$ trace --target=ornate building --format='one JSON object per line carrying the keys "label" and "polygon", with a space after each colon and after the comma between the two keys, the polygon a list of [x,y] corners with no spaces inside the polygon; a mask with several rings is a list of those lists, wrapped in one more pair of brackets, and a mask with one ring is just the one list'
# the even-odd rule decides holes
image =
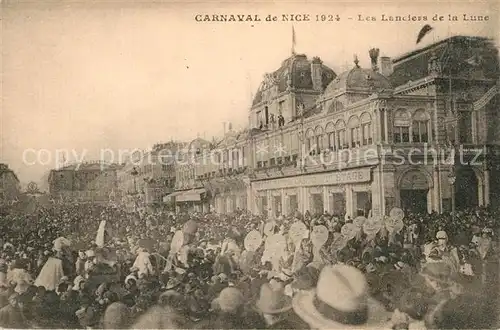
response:
{"label": "ornate building", "polygon": [[111,194],[117,190],[118,186],[117,173],[124,166],[117,164],[109,164],[96,161],[78,164],[69,165],[59,169],[51,170],[48,178],[50,195],[56,199],[66,199],[75,200],[83,202],[102,203],[108,203]]}
{"label": "ornate building", "polygon": [[[231,212],[238,208],[246,208],[252,212],[277,217],[295,212],[328,213],[340,216],[377,215],[386,214],[395,206],[414,212],[441,212],[477,206],[485,206],[498,199],[500,187],[498,152],[500,133],[495,128],[499,123],[499,66],[497,49],[485,38],[456,36],[394,58],[380,57],[378,48],[367,51],[372,67],[362,68],[356,58],[351,69],[337,75],[316,57],[309,59],[304,55],[294,54],[271,74],[266,74],[249,111],[249,128],[242,132],[228,132],[216,148],[197,156],[206,162],[193,162],[189,168],[189,188],[205,192],[205,202],[218,212]],[[217,160],[206,164],[207,159]]]}
{"label": "ornate building", "polygon": [[[321,94],[288,112],[301,115],[282,125],[253,136],[251,141],[255,151],[254,171],[251,184],[250,210],[257,213],[288,214],[295,210],[352,216],[387,213],[394,205],[417,212],[441,211],[489,204],[492,193],[491,163],[495,161],[493,150],[488,144],[498,141],[497,133],[487,123],[498,122],[498,61],[496,49],[485,39],[469,37],[453,37],[433,45],[404,55],[392,60],[386,57],[378,59],[378,49],[370,49],[371,68],[360,68],[356,59],[352,69],[333,79]],[[279,81],[263,83],[272,91],[255,103],[263,103],[264,108],[280,100]],[[258,117],[261,107],[251,108],[251,118]],[[499,188],[495,174],[495,191]]]}

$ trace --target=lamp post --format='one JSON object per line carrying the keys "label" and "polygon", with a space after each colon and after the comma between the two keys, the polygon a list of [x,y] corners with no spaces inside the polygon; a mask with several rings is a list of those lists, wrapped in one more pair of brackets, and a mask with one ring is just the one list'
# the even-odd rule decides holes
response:
{"label": "lamp post", "polygon": [[138,173],[138,172],[134,166],[131,172],[132,177],[133,176],[134,192],[134,194],[137,194],[136,175],[137,177]]}
{"label": "lamp post", "polygon": [[450,183],[451,189],[451,198],[452,208],[452,212],[455,212],[456,205],[455,204],[455,186],[456,176],[455,169],[456,168],[452,167],[448,175],[448,182]]}

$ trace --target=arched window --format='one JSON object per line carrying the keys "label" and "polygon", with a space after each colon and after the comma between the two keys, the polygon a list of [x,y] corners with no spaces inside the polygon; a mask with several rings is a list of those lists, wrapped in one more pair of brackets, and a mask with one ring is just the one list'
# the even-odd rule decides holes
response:
{"label": "arched window", "polygon": [[325,130],[327,141],[328,149],[332,151],[336,150],[336,146],[335,129],[334,125],[332,122],[328,122],[325,128]]}
{"label": "arched window", "polygon": [[338,149],[343,149],[348,148],[348,144],[346,140],[346,129],[345,122],[342,120],[338,120],[335,125],[335,127],[337,135],[337,143]]}
{"label": "arched window", "polygon": [[353,116],[349,119],[348,124],[348,126],[350,135],[350,139],[351,147],[354,148],[360,145],[361,144],[360,123],[359,119],[357,116]]}
{"label": "arched window", "polygon": [[371,115],[366,112],[362,114],[360,119],[361,123],[362,143],[363,145],[367,145],[372,144],[373,140],[372,141],[371,121]]}
{"label": "arched window", "polygon": [[310,129],[306,131],[306,149],[307,153],[312,153],[314,150],[313,151],[315,140],[314,130]]}
{"label": "arched window", "polygon": [[429,128],[430,118],[427,112],[423,109],[418,109],[414,114],[412,120],[412,142],[423,143],[429,142]]}
{"label": "arched window", "polygon": [[409,132],[410,126],[410,115],[406,109],[398,109],[395,113],[394,118],[394,122],[393,143],[406,143],[410,142],[410,136]]}
{"label": "arched window", "polygon": [[315,130],[315,137],[316,153],[319,154],[323,149],[323,131],[322,127],[318,126]]}

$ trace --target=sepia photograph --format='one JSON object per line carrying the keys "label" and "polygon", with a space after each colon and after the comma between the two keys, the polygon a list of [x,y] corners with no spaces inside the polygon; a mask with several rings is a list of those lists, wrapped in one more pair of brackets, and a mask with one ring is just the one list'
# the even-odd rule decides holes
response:
{"label": "sepia photograph", "polygon": [[0,0],[1,33],[0,144],[0,329],[26,329],[500,329],[500,3],[496,0],[468,1],[308,1],[52,0]]}

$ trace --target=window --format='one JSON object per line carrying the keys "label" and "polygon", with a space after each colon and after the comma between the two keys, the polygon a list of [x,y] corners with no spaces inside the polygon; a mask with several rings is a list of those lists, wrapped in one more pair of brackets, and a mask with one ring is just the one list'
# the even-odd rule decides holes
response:
{"label": "window", "polygon": [[276,165],[276,161],[275,158],[271,158],[270,161],[270,166],[275,166]]}
{"label": "window", "polygon": [[328,139],[329,149],[333,151],[337,150],[336,149],[336,145],[335,132],[330,132],[332,133],[328,133]]}
{"label": "window", "polygon": [[315,130],[315,144],[316,148],[315,149],[317,154],[319,154],[323,149],[323,130],[321,127],[317,127]]}
{"label": "window", "polygon": [[360,145],[360,131],[359,127],[355,127],[357,128],[351,128],[351,147],[354,148]]}
{"label": "window", "polygon": [[406,143],[410,142],[410,136],[409,132],[410,122],[410,116],[408,112],[404,109],[398,109],[395,113],[394,118],[394,122],[393,143]]}
{"label": "window", "polygon": [[335,128],[333,124],[334,123],[328,122],[325,128],[325,133],[326,133],[325,137],[326,139],[325,144],[327,145],[327,149],[331,150],[332,151],[336,149],[335,147],[336,143],[335,134]]}
{"label": "window", "polygon": [[414,120],[412,127],[412,141],[414,142],[418,142],[423,143],[428,142],[427,122],[415,121]]}
{"label": "window", "polygon": [[397,126],[395,126],[394,131],[394,135],[393,140],[394,138],[394,143],[405,143],[410,142],[409,137],[409,127]]}
{"label": "window", "polygon": [[460,111],[458,116],[459,124],[458,122],[459,143],[472,143],[472,112],[468,111]]}
{"label": "window", "polygon": [[283,163],[283,158],[282,157],[278,157],[277,160],[277,165],[282,165]]}
{"label": "window", "polygon": [[262,162],[263,166],[264,167],[268,167],[268,161],[264,161]]}
{"label": "window", "polygon": [[283,114],[283,110],[285,101],[283,100],[281,101],[279,101],[278,106],[278,112],[281,116]]}
{"label": "window", "polygon": [[311,129],[306,132],[306,150],[307,150],[309,154],[312,154],[314,150],[315,152],[316,147],[315,144],[316,140],[313,130],[312,131]]}
{"label": "window", "polygon": [[338,120],[335,125],[335,128],[337,132],[337,147],[338,149],[342,149],[348,147],[346,139],[346,129],[345,122],[342,120]]}
{"label": "window", "polygon": [[363,145],[367,145],[372,144],[371,120],[371,115],[366,112],[361,115],[360,119],[361,123],[361,130],[362,138],[361,136],[362,143]]}
{"label": "window", "polygon": [[418,110],[414,113],[412,125],[412,142],[416,142],[421,143],[429,142],[429,136],[428,132],[429,130],[428,126],[430,121],[429,115],[422,109]]}
{"label": "window", "polygon": [[316,138],[316,150],[317,154],[319,154],[323,148],[323,139],[322,135],[317,135]]}
{"label": "window", "polygon": [[362,124],[363,143],[363,145],[367,145],[372,144],[371,127],[371,123],[364,123],[366,124]]}
{"label": "window", "polygon": [[339,130],[337,134],[338,134],[338,148],[340,149],[344,149],[348,148],[348,144],[346,140],[346,133],[345,129],[341,129],[343,130]]}
{"label": "window", "polygon": [[349,143],[352,148],[354,148],[359,145],[361,140],[360,133],[360,122],[357,116],[351,116],[348,122],[348,126],[350,137],[349,135],[350,140]]}

